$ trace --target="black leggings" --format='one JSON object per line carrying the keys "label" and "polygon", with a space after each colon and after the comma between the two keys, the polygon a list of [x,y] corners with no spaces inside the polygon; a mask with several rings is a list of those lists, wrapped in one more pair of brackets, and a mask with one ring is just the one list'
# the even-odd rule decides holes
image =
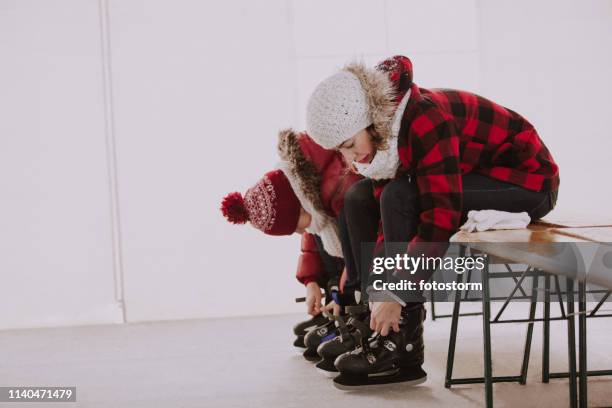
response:
{"label": "black leggings", "polygon": [[[340,237],[347,270],[347,280],[345,284],[345,291],[360,290],[361,262],[361,243],[376,241],[379,223],[382,217],[382,225],[385,242],[407,242],[416,234],[419,223],[420,210],[418,197],[419,193],[417,185],[407,175],[389,182],[384,188],[379,202],[373,197],[373,182],[369,179],[364,179],[356,183],[347,191],[344,201],[344,207],[339,217]],[[490,209],[511,212],[527,212],[532,220],[542,218],[554,208],[557,198],[557,191],[549,192],[536,192],[482,175],[471,173],[462,177],[463,193],[463,207],[460,224],[464,223],[470,210]],[[369,250],[364,256],[373,257]],[[371,258],[364,262],[368,266],[371,262]]]}

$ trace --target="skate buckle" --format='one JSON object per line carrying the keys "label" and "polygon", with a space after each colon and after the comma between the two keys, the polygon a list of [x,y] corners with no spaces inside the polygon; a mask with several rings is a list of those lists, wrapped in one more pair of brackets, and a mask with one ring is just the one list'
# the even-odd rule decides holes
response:
{"label": "skate buckle", "polygon": [[390,351],[392,351],[392,352],[396,350],[396,344],[389,340],[385,340],[383,344],[385,348],[386,348]]}

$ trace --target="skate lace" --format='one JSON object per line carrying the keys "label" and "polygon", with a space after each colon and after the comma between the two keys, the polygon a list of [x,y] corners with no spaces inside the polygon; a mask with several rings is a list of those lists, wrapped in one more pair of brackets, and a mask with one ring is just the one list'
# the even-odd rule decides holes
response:
{"label": "skate lace", "polygon": [[336,327],[338,328],[339,336],[341,342],[346,341],[349,336],[349,329],[347,326],[347,324],[342,316],[329,315],[331,320],[332,318],[335,322]]}
{"label": "skate lace", "polygon": [[361,340],[361,347],[364,353],[368,353],[372,351],[373,348],[377,348],[378,347],[378,343],[381,337],[379,333],[373,333],[369,338],[365,338]]}
{"label": "skate lace", "polygon": [[347,341],[351,338],[350,333],[350,329],[349,325],[354,325],[356,320],[352,317],[349,317],[348,321],[343,317],[334,315],[324,311],[324,315],[329,319],[335,321],[335,324],[338,329],[339,334],[338,341],[343,342]]}

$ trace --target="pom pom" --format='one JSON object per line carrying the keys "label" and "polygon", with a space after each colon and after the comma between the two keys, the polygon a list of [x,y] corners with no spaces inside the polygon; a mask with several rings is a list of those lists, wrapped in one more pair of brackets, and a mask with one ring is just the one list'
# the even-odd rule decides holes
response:
{"label": "pom pom", "polygon": [[224,197],[221,206],[221,210],[225,218],[230,222],[236,224],[242,224],[246,223],[249,219],[248,213],[244,205],[244,201],[242,195],[238,192],[233,192]]}

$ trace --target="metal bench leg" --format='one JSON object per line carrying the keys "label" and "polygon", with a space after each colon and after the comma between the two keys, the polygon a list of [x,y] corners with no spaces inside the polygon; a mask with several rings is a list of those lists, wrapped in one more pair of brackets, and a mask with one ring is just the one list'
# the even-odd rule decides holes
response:
{"label": "metal bench leg", "polygon": [[433,287],[430,292],[430,297],[431,315],[432,321],[435,321],[436,319],[435,309],[434,292]]}
{"label": "metal bench leg", "polygon": [[[451,326],[451,330],[447,358],[447,362],[445,382],[445,388],[451,388],[451,383],[453,368],[458,325],[460,305],[462,294],[460,290],[456,290],[452,315]],[[465,247],[461,246],[460,249],[460,256],[465,256]],[[457,283],[461,282],[463,278],[463,275],[457,275]]]}
{"label": "metal bench leg", "polygon": [[535,316],[537,304],[537,293],[539,276],[537,274],[538,270],[535,269],[536,274],[532,278],[532,289],[530,305],[529,318],[530,322],[528,323],[523,359],[521,369],[520,379],[519,383],[523,385],[526,384],[527,375],[530,355],[532,340],[534,324],[533,320]]}
{"label": "metal bench leg", "polygon": [[569,381],[569,388],[570,408],[577,408],[576,360],[576,354],[575,327],[574,304],[574,282],[572,278],[567,278],[567,318],[568,340],[568,359]]}
{"label": "metal bench leg", "polygon": [[545,291],[544,295],[543,330],[542,365],[542,383],[549,383],[550,377],[550,365],[549,361],[550,349],[550,282],[550,275],[545,273],[544,278]]}
{"label": "metal bench leg", "polygon": [[488,408],[493,407],[492,370],[492,358],[490,324],[491,318],[490,303],[489,280],[489,261],[487,256],[482,273],[483,294],[482,296],[483,318],[483,335],[484,357],[484,375],[485,395],[486,407]]}
{"label": "metal bench leg", "polygon": [[578,320],[579,328],[579,406],[586,408],[587,406],[587,374],[587,340],[586,323],[587,325],[586,316],[586,285],[583,283],[579,283],[579,298],[578,302],[579,316]]}

